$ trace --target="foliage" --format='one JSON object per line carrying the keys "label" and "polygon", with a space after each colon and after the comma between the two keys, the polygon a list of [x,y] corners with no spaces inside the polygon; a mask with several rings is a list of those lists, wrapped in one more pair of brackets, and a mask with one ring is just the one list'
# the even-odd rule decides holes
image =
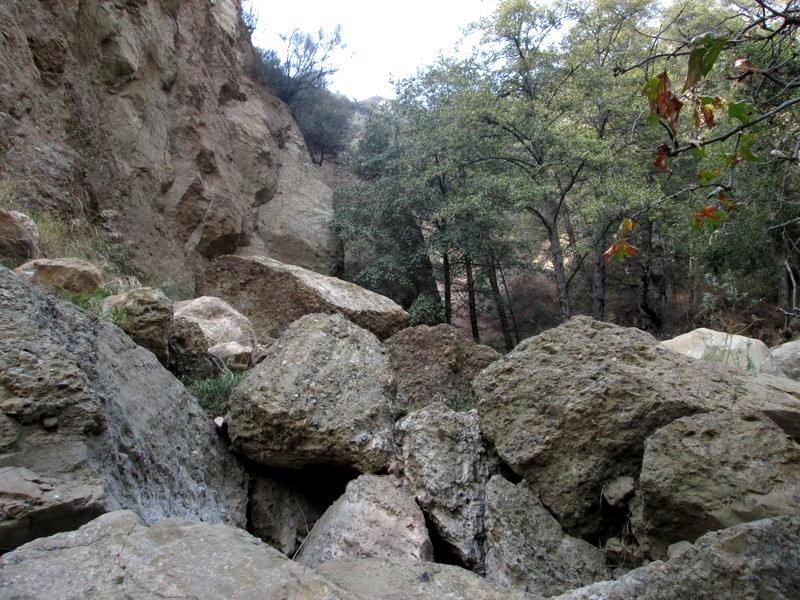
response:
{"label": "foliage", "polygon": [[104,300],[114,293],[106,288],[101,287],[91,292],[76,293],[64,292],[63,297],[65,299],[86,311],[99,316],[101,313]]}
{"label": "foliage", "polygon": [[236,387],[243,381],[246,375],[245,373],[235,373],[227,369],[223,374],[217,377],[195,381],[183,380],[183,384],[187,389],[198,401],[201,407],[213,416],[218,416],[225,412],[228,400]]}
{"label": "foliage", "polygon": [[336,156],[346,150],[350,135],[350,121],[354,112],[353,103],[347,99],[322,89],[309,89],[301,92],[296,96],[292,105],[293,114],[312,153],[318,156],[318,163],[322,164],[325,155]]}
{"label": "foliage", "polygon": [[443,322],[442,308],[440,298],[427,294],[422,294],[416,298],[409,309],[410,322],[412,326],[421,325],[436,325]]}

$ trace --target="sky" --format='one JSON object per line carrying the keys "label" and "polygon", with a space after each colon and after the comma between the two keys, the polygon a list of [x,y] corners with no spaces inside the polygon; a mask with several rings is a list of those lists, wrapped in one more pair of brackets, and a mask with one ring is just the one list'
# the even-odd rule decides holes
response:
{"label": "sky", "polygon": [[354,99],[363,100],[375,96],[393,98],[392,77],[399,78],[415,75],[417,68],[433,63],[440,51],[448,55],[461,36],[461,28],[483,16],[489,16],[496,4],[496,0],[405,0],[400,2],[380,0],[251,0],[259,21],[252,39],[257,46],[282,50],[285,46],[278,34],[291,32],[294,28],[315,32],[321,27],[328,33],[339,23],[342,27],[342,38],[347,48],[340,51],[332,62],[340,70],[331,77],[330,89]]}

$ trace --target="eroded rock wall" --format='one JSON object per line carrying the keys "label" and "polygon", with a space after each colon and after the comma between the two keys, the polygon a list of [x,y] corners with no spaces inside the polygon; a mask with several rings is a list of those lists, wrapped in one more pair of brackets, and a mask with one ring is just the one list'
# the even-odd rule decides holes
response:
{"label": "eroded rock wall", "polygon": [[253,56],[248,34],[240,22],[238,0],[7,0],[0,9],[0,205],[32,211],[52,210],[67,220],[77,218],[105,227],[127,265],[143,274],[173,279],[190,278],[195,268],[219,254],[257,252],[326,273],[333,269],[335,244],[327,225],[332,215],[332,194],[310,161],[302,136],[285,105],[252,82],[246,74]]}

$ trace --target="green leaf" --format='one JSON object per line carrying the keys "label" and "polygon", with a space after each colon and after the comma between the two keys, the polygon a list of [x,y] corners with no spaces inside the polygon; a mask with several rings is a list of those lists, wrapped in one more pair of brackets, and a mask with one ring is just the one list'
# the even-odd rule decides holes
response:
{"label": "green leaf", "polygon": [[728,41],[728,37],[716,37],[710,34],[707,34],[694,43],[695,47],[690,54],[686,81],[684,86],[684,90],[692,87],[706,76],[711,70]]}
{"label": "green leaf", "polygon": [[721,173],[719,168],[711,170],[702,170],[698,172],[698,178],[701,184],[706,185],[711,183],[719,177],[720,177]]}
{"label": "green leaf", "polygon": [[728,117],[739,120],[743,124],[749,123],[755,111],[753,107],[745,102],[730,102],[728,105]]}
{"label": "green leaf", "polygon": [[698,158],[705,158],[707,154],[705,147],[701,146],[693,146],[692,151],[693,155]]}

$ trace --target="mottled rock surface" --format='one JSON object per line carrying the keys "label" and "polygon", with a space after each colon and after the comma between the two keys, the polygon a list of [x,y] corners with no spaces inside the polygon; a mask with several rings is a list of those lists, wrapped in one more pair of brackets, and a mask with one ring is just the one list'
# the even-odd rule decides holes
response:
{"label": "mottled rock surface", "polygon": [[[0,520],[0,538],[20,536],[19,541],[26,541],[26,530],[42,536],[86,521],[85,503],[75,503],[69,494],[48,494],[48,490],[85,489],[92,513],[99,504],[103,510],[132,509],[149,522],[169,516],[244,524],[246,494],[245,475],[193,398],[158,362],[153,354],[139,347],[115,327],[43,292],[0,266],[0,466],[25,469],[18,489],[1,494],[0,505],[19,494],[44,494],[51,513],[59,512],[59,520],[37,523],[36,509],[4,514]],[[29,484],[39,486],[42,492],[31,491]]]}
{"label": "mottled rock surface", "polygon": [[194,598],[206,600],[256,600],[288,598],[295,600],[357,600],[354,596],[323,577],[287,558],[242,530],[220,524],[215,525],[170,519],[146,527],[132,511],[119,511],[104,515],[75,531],[36,540],[0,558],[0,599],[24,598],[32,600],[81,600],[89,598],[100,600],[127,598],[154,600],[166,598]]}
{"label": "mottled rock surface", "polygon": [[393,454],[393,425],[398,412],[395,399],[396,384],[387,351],[374,335],[338,315],[306,315],[295,323],[269,349],[266,356],[236,389],[230,400],[230,408],[226,419],[234,447],[250,459],[268,466],[295,468],[315,464],[351,466],[363,472],[375,472],[387,467]]}
{"label": "mottled rock surface", "polygon": [[706,532],[768,517],[782,516],[800,513],[800,445],[788,438],[784,432],[768,419],[754,415],[716,412],[681,418],[658,430],[647,439],[639,482],[638,515],[634,522],[634,532],[640,544],[655,558],[665,558],[669,545],[684,540],[692,541]]}
{"label": "mottled rock surface", "polygon": [[761,520],[707,534],[666,562],[657,561],[628,573],[615,581],[597,583],[559,596],[557,600],[660,600],[690,599],[695,600],[795,600],[800,586],[800,517]]}
{"label": "mottled rock surface", "polygon": [[139,288],[108,297],[104,300],[102,308],[104,315],[123,330],[138,344],[144,348],[153,352],[163,365],[169,366],[169,341],[171,336],[173,319],[173,302],[158,288]]}
{"label": "mottled rock surface", "polygon": [[657,429],[683,416],[720,409],[754,410],[767,415],[793,435],[799,434],[800,396],[787,392],[787,384],[798,383],[782,377],[753,379],[736,370],[691,359],[666,348],[645,332],[591,320],[586,317],[575,317],[565,324],[524,341],[507,356],[486,368],[474,381],[482,429],[508,465],[535,486],[543,502],[571,534],[582,536],[597,534],[603,527],[600,506],[601,493],[606,484],[621,476],[637,477],[640,469],[645,440]]}
{"label": "mottled rock surface", "polygon": [[93,292],[102,285],[103,275],[99,268],[86,260],[75,258],[58,258],[56,259],[37,259],[29,261],[16,268],[15,272],[26,277],[35,284],[49,293],[57,294],[64,292],[76,294],[85,294]]}
{"label": "mottled rock surface", "polygon": [[763,373],[771,375],[784,375],[781,365],[772,355],[769,349],[761,340],[704,328],[699,328],[676,337],[662,342],[664,346],[682,354],[709,362],[737,368],[751,374]]}
{"label": "mottled rock surface", "polygon": [[363,475],[348,484],[345,493],[319,519],[304,543],[297,560],[306,566],[315,567],[329,560],[345,558],[402,558],[424,561],[433,559],[433,548],[425,525],[424,516],[412,497],[388,476]]}
{"label": "mottled rock surface", "polygon": [[486,489],[486,577],[488,582],[501,588],[513,588],[541,597],[553,595],[609,577],[603,552],[585,541],[566,535],[559,524],[547,510],[525,482],[514,485],[498,475],[491,478]]}
{"label": "mottled rock surface", "polygon": [[220,367],[214,360],[208,352],[208,342],[203,331],[198,323],[181,317],[174,318],[169,345],[170,370],[177,376],[191,380],[198,380],[213,377],[220,373]]}
{"label": "mottled rock surface", "polygon": [[488,346],[476,344],[466,332],[447,324],[441,324],[434,327],[423,325],[406,328],[388,339],[385,343],[391,355],[398,382],[398,398],[403,405],[418,408],[434,402],[442,402],[454,408],[461,409],[472,406],[472,395],[471,384],[474,377],[488,365],[500,358],[500,354]]}
{"label": "mottled rock surface", "polygon": [[208,353],[217,359],[229,369],[233,371],[244,371],[251,367],[253,356],[253,347],[249,346],[245,346],[237,342],[227,342],[213,346],[208,349]]}
{"label": "mottled rock surface", "polygon": [[362,599],[403,600],[521,600],[527,596],[505,590],[499,591],[487,583],[484,579],[469,571],[455,566],[397,558],[375,559],[342,559],[325,562],[316,569],[319,573]]}
{"label": "mottled rock surface", "polygon": [[384,339],[409,325],[408,314],[392,300],[348,282],[264,257],[223,256],[216,259],[205,269],[198,274],[198,292],[222,298],[251,319],[259,340],[280,335],[293,322],[306,314],[315,313],[339,314]]}
{"label": "mottled rock surface", "polygon": [[207,348],[230,342],[235,342],[243,346],[254,347],[256,340],[255,332],[249,319],[221,299],[208,296],[203,296],[191,300],[176,302],[174,306],[174,314],[176,319],[180,318],[196,323],[202,331],[206,339]]}
{"label": "mottled rock surface", "polygon": [[772,356],[777,360],[786,376],[796,380],[800,379],[800,340],[795,340],[783,344],[775,348],[770,349]]}
{"label": "mottled rock surface", "polygon": [[38,242],[38,236],[36,232],[36,226],[24,215],[15,211],[8,211],[0,209],[0,261],[13,268],[26,262],[41,257],[41,252]]}
{"label": "mottled rock surface", "polygon": [[441,539],[448,544],[466,565],[479,571],[483,566],[485,486],[491,475],[498,467],[497,461],[486,448],[480,429],[477,412],[473,410],[463,413],[456,412],[441,403],[434,403],[403,418],[395,427],[404,484],[426,513]]}

